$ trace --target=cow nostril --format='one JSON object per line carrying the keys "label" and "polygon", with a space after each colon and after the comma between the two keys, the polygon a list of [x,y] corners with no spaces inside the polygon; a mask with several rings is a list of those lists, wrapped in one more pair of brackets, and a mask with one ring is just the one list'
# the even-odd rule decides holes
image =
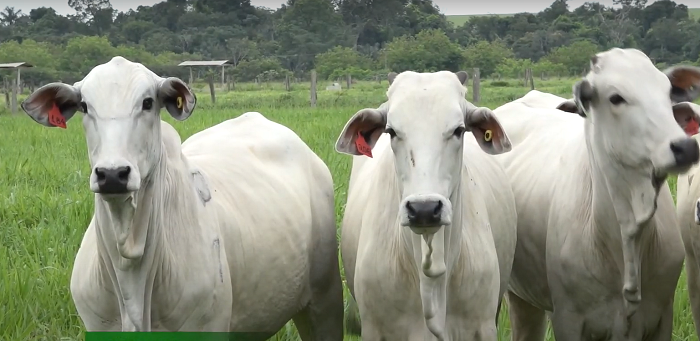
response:
{"label": "cow nostril", "polygon": [[412,207],[411,202],[407,202],[406,205],[407,212],[409,219],[411,219],[415,218],[417,213],[413,206]]}
{"label": "cow nostril", "polygon": [[98,181],[104,181],[106,178],[105,169],[100,167],[96,167],[94,171]]}
{"label": "cow nostril", "polygon": [[436,217],[440,217],[442,211],[442,207],[443,207],[442,201],[437,201],[437,203],[433,211],[433,216]]}
{"label": "cow nostril", "polygon": [[131,170],[129,166],[124,166],[126,167],[119,167],[117,170],[117,176],[120,181],[127,181]]}

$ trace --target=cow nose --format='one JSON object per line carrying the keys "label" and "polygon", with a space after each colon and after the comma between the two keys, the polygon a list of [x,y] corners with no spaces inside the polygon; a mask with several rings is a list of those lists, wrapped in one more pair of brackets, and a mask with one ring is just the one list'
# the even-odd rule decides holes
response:
{"label": "cow nose", "polygon": [[676,140],[670,143],[670,148],[674,156],[675,161],[677,166],[684,167],[690,166],[695,163],[697,163],[700,158],[700,151],[698,143],[694,138],[681,138],[683,139]]}
{"label": "cow nose", "polygon": [[409,221],[412,226],[435,226],[439,224],[441,220],[443,205],[442,201],[438,200],[427,201],[413,202],[409,201],[406,203],[406,207]]}
{"label": "cow nose", "polygon": [[99,193],[108,194],[122,194],[127,192],[128,179],[131,169],[129,166],[123,166],[112,168],[100,167],[96,167],[94,171],[96,176],[99,190]]}

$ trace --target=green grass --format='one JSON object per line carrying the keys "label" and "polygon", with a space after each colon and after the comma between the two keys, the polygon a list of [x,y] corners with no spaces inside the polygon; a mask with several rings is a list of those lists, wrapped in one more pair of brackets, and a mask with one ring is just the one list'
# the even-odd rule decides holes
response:
{"label": "green grass", "polygon": [[[83,340],[83,326],[70,296],[69,285],[72,264],[83,234],[93,214],[92,195],[87,186],[89,168],[83,131],[79,116],[68,122],[68,130],[44,128],[22,113],[12,117],[5,112],[0,118],[3,133],[0,141],[0,235],[0,340]],[[249,111],[259,111],[269,118],[290,127],[323,159],[332,171],[336,190],[336,211],[339,225],[346,197],[351,158],[334,152],[333,144],[348,118],[361,108],[378,106],[383,100],[387,82],[374,82],[360,82],[353,89],[336,92],[319,91],[318,108],[310,109],[308,102],[308,83],[294,84],[291,92],[286,92],[280,84],[239,84],[237,90],[218,96],[217,104],[212,106],[208,93],[198,92],[198,108],[189,120],[177,123],[163,112],[163,117],[179,131],[183,140],[196,132]],[[674,341],[695,340],[684,276],[679,281],[675,304]],[[482,80],[482,105],[493,108],[528,93],[521,80],[508,80],[510,87],[493,87],[490,80]],[[569,97],[574,79],[535,81],[539,90]],[[271,340],[282,341],[299,340],[293,324],[289,323]],[[499,340],[508,340],[510,332],[506,309],[499,326]],[[319,88],[323,88],[327,82],[319,82]],[[671,179],[672,192],[676,183]],[[345,340],[360,340],[348,336]],[[548,340],[553,340],[550,330]]]}
{"label": "green grass", "polygon": [[[514,15],[512,14],[476,14],[472,15],[447,15],[447,19],[453,23],[457,27],[464,25],[471,17],[482,16],[495,16],[506,17]],[[696,20],[700,19],[700,8],[689,8],[688,11],[690,17]]]}
{"label": "green grass", "polygon": [[700,8],[690,8],[688,9],[689,15],[690,17],[697,20],[700,19]]}

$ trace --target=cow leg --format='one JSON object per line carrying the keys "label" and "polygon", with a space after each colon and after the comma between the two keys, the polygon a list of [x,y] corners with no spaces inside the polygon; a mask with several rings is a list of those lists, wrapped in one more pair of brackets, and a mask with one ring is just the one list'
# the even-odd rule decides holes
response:
{"label": "cow leg", "polygon": [[557,308],[557,304],[555,303],[554,311],[551,315],[552,328],[554,333],[555,340],[578,341],[584,340],[582,335],[584,319],[581,316],[568,310],[560,308]]}
{"label": "cow leg", "polygon": [[660,322],[658,328],[654,331],[652,335],[651,335],[643,340],[648,341],[671,341],[673,332],[673,301],[672,299],[662,313]]}
{"label": "cow leg", "polygon": [[344,308],[342,282],[340,277],[337,241],[333,232],[331,240],[324,240],[320,242],[327,248],[320,247],[316,249],[325,249],[326,253],[319,250],[313,250],[311,276],[311,297],[307,306],[298,313],[293,319],[302,341],[343,341]]}
{"label": "cow leg", "polygon": [[[512,292],[508,291],[507,293],[512,333],[511,341],[543,341],[545,337],[546,327],[546,316],[545,311],[535,307],[523,300]],[[557,339],[560,340],[567,340],[565,339]]]}
{"label": "cow leg", "polygon": [[342,341],[344,332],[343,327],[343,302],[341,281],[339,274],[334,276],[329,276],[328,283],[325,287],[316,287],[312,288],[312,297],[308,305],[293,318],[294,322],[302,341],[320,341],[324,340],[333,341]]}
{"label": "cow leg", "polygon": [[[700,335],[700,270],[698,262],[691,250],[691,252],[686,252],[685,264],[687,279],[687,284],[691,308],[696,331],[696,335]],[[687,249],[693,246],[686,246]]]}

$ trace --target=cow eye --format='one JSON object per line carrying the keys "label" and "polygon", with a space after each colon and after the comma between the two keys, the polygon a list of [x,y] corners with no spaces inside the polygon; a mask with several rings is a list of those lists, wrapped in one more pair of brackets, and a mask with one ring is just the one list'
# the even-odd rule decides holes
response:
{"label": "cow eye", "polygon": [[396,137],[396,131],[395,133],[394,129],[388,127],[385,129],[385,133],[390,134],[388,135],[392,138]]}
{"label": "cow eye", "polygon": [[612,96],[611,96],[609,100],[614,105],[619,105],[627,102],[626,101],[622,96],[616,94]]}
{"label": "cow eye", "polygon": [[456,128],[453,133],[454,136],[459,138],[462,137],[466,130],[466,128],[462,126],[460,126]]}
{"label": "cow eye", "polygon": [[143,100],[142,107],[143,110],[151,110],[153,106],[153,99],[151,98],[147,98]]}
{"label": "cow eye", "polygon": [[81,102],[80,104],[80,108],[82,112],[87,114],[88,111],[87,106],[85,102]]}

